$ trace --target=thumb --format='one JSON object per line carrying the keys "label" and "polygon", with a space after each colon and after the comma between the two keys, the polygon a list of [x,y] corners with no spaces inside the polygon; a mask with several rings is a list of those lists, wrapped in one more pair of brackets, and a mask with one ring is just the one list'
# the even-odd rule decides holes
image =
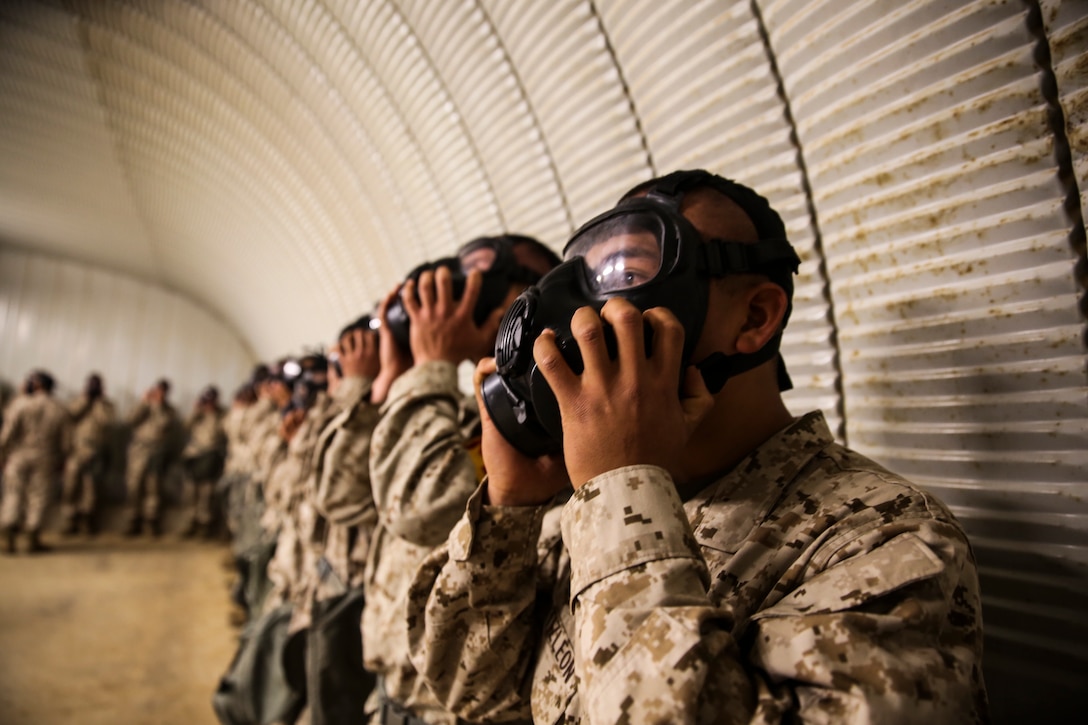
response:
{"label": "thumb", "polygon": [[492,374],[496,372],[497,368],[494,357],[486,357],[481,359],[474,370],[473,379],[473,387],[482,427],[487,428],[493,428],[494,424],[492,422],[486,405],[483,398],[482,385],[485,379]]}
{"label": "thumb", "polygon": [[680,402],[686,428],[689,434],[698,426],[714,406],[714,398],[707,388],[701,373],[693,364],[687,368],[685,372]]}

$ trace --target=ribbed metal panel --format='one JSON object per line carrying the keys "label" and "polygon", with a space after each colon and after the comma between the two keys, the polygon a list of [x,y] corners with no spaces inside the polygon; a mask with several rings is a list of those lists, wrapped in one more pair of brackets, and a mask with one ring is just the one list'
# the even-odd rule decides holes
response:
{"label": "ribbed metal panel", "polygon": [[488,185],[478,188],[465,185],[461,193],[482,197],[472,202],[486,201],[495,205],[496,220],[507,230],[531,234],[559,249],[571,229],[555,169],[550,166],[549,150],[539,121],[509,55],[484,8],[472,3],[437,3],[419,0],[400,3],[400,10],[424,49],[426,61],[433,66],[449,96],[449,114],[465,132],[485,169]]}
{"label": "ribbed metal panel", "polygon": [[795,306],[782,347],[795,388],[787,396],[787,404],[796,414],[822,408],[833,430],[841,430],[835,351],[823,273],[788,115],[750,2],[696,2],[679,4],[606,0],[598,3],[605,30],[622,71],[657,173],[664,173],[683,168],[707,168],[751,186],[769,198],[786,222],[790,238],[803,261],[795,291]]}
{"label": "ribbed metal panel", "polygon": [[[247,356],[233,329],[264,359],[326,340],[423,259],[445,254],[470,237],[506,229],[534,234],[558,250],[575,227],[612,204],[623,190],[655,173],[701,165],[749,184],[768,196],[784,217],[803,261],[784,349],[797,389],[787,397],[791,410],[823,409],[846,442],[937,492],[951,504],[971,535],[982,569],[990,682],[999,722],[1034,718],[1030,697],[1065,704],[1088,666],[1088,504],[1088,378],[1074,262],[1085,282],[1083,215],[1088,205],[1088,4],[1077,0],[688,0],[664,3],[647,0],[202,0],[9,0],[0,4],[0,240],[7,249],[0,260],[0,372],[9,379],[75,348],[61,382],[78,384],[84,362],[101,356],[107,377],[133,395],[165,371],[198,387],[214,368],[241,376]],[[9,250],[15,244],[79,264]]]}
{"label": "ribbed metal panel", "polygon": [[582,0],[557,0],[553,2],[527,3],[517,0],[480,0],[516,71],[522,88],[538,122],[569,211],[570,225],[577,226],[614,204],[620,193],[650,174],[630,104],[624,92],[616,64],[604,41],[593,5]]}
{"label": "ribbed metal panel", "polygon": [[0,159],[0,238],[31,241],[50,251],[142,275],[156,276],[157,271],[146,244],[139,213],[131,202],[114,149],[107,118],[98,100],[96,85],[84,75],[83,54],[76,25],[66,13],[47,8],[33,8],[29,3],[0,3]]}
{"label": "ribbed metal panel", "polygon": [[1071,683],[1067,665],[1088,666],[1088,627],[1083,620],[1088,538],[1088,404],[1088,390],[1068,235],[1072,224],[1062,210],[1062,190],[1025,5],[1000,2],[918,2],[899,3],[775,2],[763,6],[771,39],[794,112],[827,260],[842,364],[846,434],[850,444],[940,495],[954,510],[971,536],[982,569],[989,669],[995,674],[997,710],[1009,707],[1008,675],[1012,670],[1027,678],[1022,657],[1052,652],[1030,665],[1041,686],[1060,691]]}
{"label": "ribbed metal panel", "polygon": [[78,393],[90,371],[102,373],[108,393],[123,414],[131,411],[147,388],[164,376],[172,381],[172,398],[181,411],[188,411],[200,391],[208,384],[218,385],[225,400],[248,374],[255,359],[233,330],[187,299],[162,288],[117,273],[17,250],[0,249],[0,381],[13,386],[20,384],[30,371],[40,367],[51,371],[57,380],[57,396],[63,400]]}
{"label": "ribbed metal panel", "polygon": [[[1088,9],[1083,2],[1075,0],[1041,0],[1040,5],[1044,31],[1048,42],[1059,98],[1065,121],[1065,127],[1080,195],[1082,217],[1088,217],[1088,54],[1084,40],[1088,35]],[[1088,268],[1082,271],[1088,276]]]}

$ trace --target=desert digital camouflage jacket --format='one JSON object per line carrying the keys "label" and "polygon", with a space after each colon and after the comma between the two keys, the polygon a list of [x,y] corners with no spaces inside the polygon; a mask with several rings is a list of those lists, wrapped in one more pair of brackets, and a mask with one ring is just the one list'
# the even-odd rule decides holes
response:
{"label": "desert digital camouflage jacket", "polygon": [[5,412],[3,426],[0,430],[0,461],[17,458],[26,459],[57,459],[63,455],[70,423],[69,413],[53,397],[42,392],[31,395],[19,396]]}
{"label": "desert digital camouflage jacket", "polygon": [[465,508],[467,500],[478,485],[477,463],[473,451],[478,451],[479,417],[474,398],[465,397],[458,388],[456,365],[440,362],[429,362],[412,368],[394,382],[372,438],[370,472],[373,495],[380,519],[371,544],[365,578],[366,604],[363,617],[363,647],[367,668],[382,675],[387,695],[430,723],[451,722],[455,719],[441,708],[419,680],[409,658],[404,610],[407,593],[418,565],[436,547],[443,543]]}
{"label": "desert digital camouflage jacket", "polygon": [[968,541],[948,510],[937,499],[834,441],[821,414],[813,412],[771,438],[720,479],[683,503],[666,471],[647,465],[618,469],[591,480],[562,507],[503,508],[483,506],[480,488],[446,544],[424,563],[412,591],[407,612],[414,663],[442,702],[465,717],[502,721],[533,716],[534,722],[651,723],[960,723],[986,720],[986,698],[981,672],[981,624],[977,576]]}
{"label": "desert digital camouflage jacket", "polygon": [[166,449],[169,444],[172,429],[178,420],[174,407],[167,402],[157,403],[141,402],[130,418],[129,422],[132,427],[130,446],[152,452],[160,452]]}
{"label": "desert digital camouflage jacket", "polygon": [[72,421],[71,432],[72,448],[78,451],[97,452],[103,449],[109,441],[109,430],[115,419],[114,405],[105,398],[90,398],[84,395],[73,401],[69,406],[68,411]]}
{"label": "desert digital camouflage jacket", "polygon": [[311,497],[315,509],[326,521],[325,557],[340,581],[348,587],[362,586],[364,569],[370,542],[377,519],[377,513],[371,490],[369,464],[372,435],[378,419],[378,408],[368,400],[372,383],[371,378],[345,378],[340,387],[351,385],[350,391],[345,396],[342,409],[321,432],[315,453]]}
{"label": "desert digital camouflage jacket", "polygon": [[[304,602],[309,589],[309,576],[313,571],[324,535],[317,534],[318,518],[308,497],[313,485],[309,482],[314,474],[314,456],[321,432],[340,409],[336,398],[320,391],[288,444],[286,453],[274,468],[265,489],[265,510],[262,522],[266,529],[278,531],[275,554],[268,566],[268,575],[273,584],[273,590],[266,608],[280,601]],[[305,619],[293,620],[293,626],[305,624]]]}
{"label": "desert digital camouflage jacket", "polygon": [[227,439],[224,424],[224,415],[222,411],[197,410],[191,414],[186,424],[188,438],[182,457],[193,457],[216,452],[226,452]]}
{"label": "desert digital camouflage jacket", "polygon": [[[307,417],[308,426],[304,425],[305,435],[305,450],[297,453],[305,459],[299,471],[300,476],[285,523],[277,543],[277,558],[281,547],[290,552],[297,566],[287,592],[287,597],[295,606],[290,628],[309,626],[314,598],[320,595],[319,587],[321,583],[319,560],[327,552],[329,525],[314,503],[315,481],[322,471],[321,446],[326,434],[340,414],[360,397],[365,382],[357,378],[343,379],[332,395],[321,394]],[[338,552],[334,542],[333,559]]]}
{"label": "desert digital camouflage jacket", "polygon": [[251,463],[252,467],[251,474],[254,481],[266,490],[272,473],[285,457],[287,453],[287,443],[279,432],[283,417],[283,412],[273,405],[263,410],[263,415],[255,421],[251,434],[251,443],[249,447],[252,454]]}
{"label": "desert digital camouflage jacket", "polygon": [[252,404],[242,407],[232,406],[224,425],[228,438],[228,448],[227,471],[251,476],[259,472],[258,453],[260,449],[263,435],[272,421],[279,419],[274,404],[266,398],[260,398]]}

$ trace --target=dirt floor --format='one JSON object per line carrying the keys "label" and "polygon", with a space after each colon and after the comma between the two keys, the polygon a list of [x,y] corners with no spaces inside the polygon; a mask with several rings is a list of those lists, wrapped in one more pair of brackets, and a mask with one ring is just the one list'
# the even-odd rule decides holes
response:
{"label": "dirt floor", "polygon": [[125,539],[115,533],[67,539],[51,532],[44,539],[55,551],[38,555],[0,556],[0,723],[7,725],[50,725],[57,723],[147,725],[197,725],[218,723],[210,704],[219,678],[229,664],[235,650],[237,631],[229,625],[229,573],[223,564],[228,551],[226,544],[183,541],[169,533],[158,539]]}

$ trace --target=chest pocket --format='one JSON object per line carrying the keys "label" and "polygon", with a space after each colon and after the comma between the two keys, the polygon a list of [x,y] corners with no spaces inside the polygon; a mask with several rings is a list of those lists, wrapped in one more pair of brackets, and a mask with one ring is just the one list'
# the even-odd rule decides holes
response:
{"label": "chest pocket", "polygon": [[945,568],[942,560],[914,533],[905,533],[864,554],[853,557],[822,571],[798,586],[773,606],[752,615],[752,620],[836,612],[863,605],[917,582],[939,576]]}

